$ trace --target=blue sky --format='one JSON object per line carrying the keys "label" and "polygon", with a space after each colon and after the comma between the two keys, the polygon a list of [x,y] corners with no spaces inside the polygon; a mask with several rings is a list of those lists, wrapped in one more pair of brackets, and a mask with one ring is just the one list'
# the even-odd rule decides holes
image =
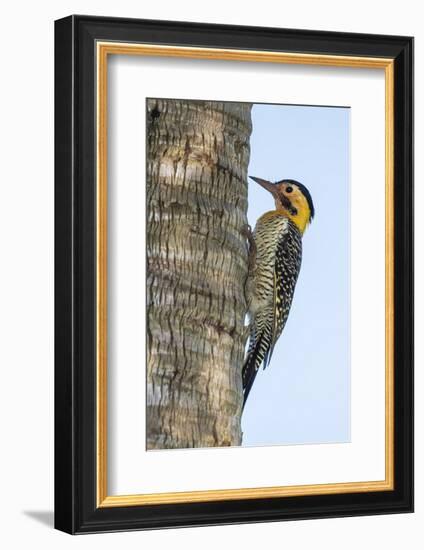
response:
{"label": "blue sky", "polygon": [[[349,160],[350,112],[349,108],[281,105],[254,105],[252,111],[251,155],[248,174],[273,181],[289,178],[298,180],[307,186],[314,201],[316,216],[303,238],[303,260],[291,311],[285,328],[275,348],[271,363],[265,371],[261,369],[257,376],[245,408],[242,420],[243,446],[262,445],[345,442],[350,440],[350,308],[349,300],[350,254]],[[249,223],[253,228],[260,214],[274,208],[272,196],[265,190],[249,179]]]}

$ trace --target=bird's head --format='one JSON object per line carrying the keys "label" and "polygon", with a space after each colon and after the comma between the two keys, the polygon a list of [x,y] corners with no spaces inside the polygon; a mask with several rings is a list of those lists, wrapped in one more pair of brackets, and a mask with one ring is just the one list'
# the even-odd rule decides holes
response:
{"label": "bird's head", "polygon": [[276,210],[283,210],[287,215],[297,226],[302,234],[305,230],[307,226],[313,219],[315,212],[311,194],[304,185],[297,181],[288,179],[279,181],[275,183],[255,177],[250,178],[260,185],[272,194],[275,201]]}

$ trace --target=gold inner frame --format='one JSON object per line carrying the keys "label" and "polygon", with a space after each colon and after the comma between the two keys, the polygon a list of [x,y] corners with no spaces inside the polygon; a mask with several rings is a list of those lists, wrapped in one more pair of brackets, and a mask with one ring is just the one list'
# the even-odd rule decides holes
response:
{"label": "gold inner frame", "polygon": [[[380,58],[290,53],[245,50],[168,46],[145,44],[98,41],[96,45],[97,66],[97,259],[97,427],[97,507],[110,507],[214,501],[365,492],[394,490],[394,310],[394,194],[394,59]],[[381,69],[385,70],[385,214],[386,218],[385,235],[385,268],[386,272],[385,313],[385,480],[375,481],[249,488],[109,496],[107,492],[107,63],[109,55],[134,55],[258,62]]]}

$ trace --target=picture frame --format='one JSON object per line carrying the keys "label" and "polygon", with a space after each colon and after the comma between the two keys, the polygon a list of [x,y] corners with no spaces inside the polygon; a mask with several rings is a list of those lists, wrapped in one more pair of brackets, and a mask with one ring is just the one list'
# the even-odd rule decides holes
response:
{"label": "picture frame", "polygon": [[[209,525],[408,512],[413,510],[413,39],[409,37],[127,19],[73,15],[55,22],[55,528],[73,534],[188,526]],[[385,476],[383,480],[222,489],[218,486],[211,490],[117,495],[108,494],[107,323],[108,210],[107,197],[108,154],[107,141],[108,97],[108,59],[117,54],[123,56],[144,56],[165,58],[231,61],[322,68],[380,69],[384,72],[385,98],[385,362],[384,396],[385,410]]]}

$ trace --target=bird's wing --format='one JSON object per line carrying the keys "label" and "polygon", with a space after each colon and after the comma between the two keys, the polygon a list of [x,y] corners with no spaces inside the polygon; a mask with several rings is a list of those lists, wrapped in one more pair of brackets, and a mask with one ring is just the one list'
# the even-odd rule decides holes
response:
{"label": "bird's wing", "polygon": [[275,344],[281,334],[287,320],[289,313],[298,276],[300,271],[302,255],[302,241],[300,233],[295,225],[289,222],[286,231],[282,233],[278,242],[275,256],[274,271],[274,276],[273,317],[272,335],[271,344],[267,353],[264,359],[264,369],[268,365],[271,359]]}

